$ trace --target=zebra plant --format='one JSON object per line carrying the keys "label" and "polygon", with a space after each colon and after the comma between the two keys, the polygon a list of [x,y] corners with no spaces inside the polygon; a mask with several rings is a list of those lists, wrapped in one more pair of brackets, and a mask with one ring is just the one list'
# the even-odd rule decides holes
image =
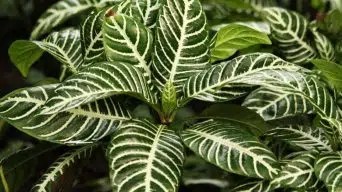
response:
{"label": "zebra plant", "polygon": [[[50,8],[42,15],[29,40],[20,40],[13,43],[9,50],[12,61],[24,76],[28,74],[30,67],[46,52],[56,58],[62,65],[59,82],[20,89],[5,96],[0,100],[0,117],[21,131],[39,140],[73,147],[58,158],[32,187],[32,191],[53,191],[66,187],[59,182],[69,170],[81,165],[82,160],[91,158],[95,149],[105,147],[108,164],[111,189],[118,192],[135,191],[177,191],[182,183],[183,165],[187,155],[194,154],[222,170],[249,180],[242,185],[231,185],[233,191],[266,191],[295,189],[301,191],[340,191],[342,186],[342,165],[341,150],[342,132],[341,111],[329,90],[335,88],[322,82],[321,74],[313,73],[310,69],[297,65],[318,57],[334,62],[333,46],[324,35],[312,28],[317,48],[309,46],[303,39],[308,25],[304,18],[286,10],[252,5],[270,26],[272,39],[282,50],[284,59],[270,53],[257,52],[241,54],[245,49],[254,46],[268,46],[273,43],[266,32],[246,23],[229,24],[219,30],[213,37],[209,35],[209,27],[206,15],[199,0],[122,0],[61,0]],[[10,162],[30,151],[20,150],[0,157],[2,186],[1,191],[19,190],[9,180],[13,175]],[[71,17],[82,12],[88,12],[80,28],[67,28],[42,37]],[[179,118],[181,110],[193,106],[194,100],[215,104],[193,116]],[[137,102],[146,104],[151,115],[136,115],[129,102]],[[54,146],[33,151],[40,154],[60,146]],[[294,121],[299,115],[310,123]],[[243,106],[226,104],[233,100]],[[278,146],[285,146],[286,150],[279,151]],[[282,32],[285,27],[288,33]],[[73,182],[67,182],[72,187]]]}

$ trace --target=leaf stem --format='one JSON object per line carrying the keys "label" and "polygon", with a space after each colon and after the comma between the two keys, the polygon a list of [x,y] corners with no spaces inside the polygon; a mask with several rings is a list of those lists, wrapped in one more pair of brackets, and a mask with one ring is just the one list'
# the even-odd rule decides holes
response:
{"label": "leaf stem", "polygon": [[0,173],[1,181],[3,185],[5,192],[10,192],[7,181],[4,174],[3,169],[2,165],[1,167],[0,165]]}

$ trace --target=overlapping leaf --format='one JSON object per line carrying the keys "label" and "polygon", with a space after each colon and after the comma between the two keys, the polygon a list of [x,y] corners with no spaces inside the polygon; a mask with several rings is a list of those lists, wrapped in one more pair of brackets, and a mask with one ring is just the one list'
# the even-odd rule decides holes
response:
{"label": "overlapping leaf", "polygon": [[342,152],[329,152],[331,153],[326,153],[320,154],[320,155],[315,164],[315,172],[317,177],[325,183],[329,191],[330,192],[338,192],[342,190]]}
{"label": "overlapping leaf", "polygon": [[132,2],[133,8],[137,9],[138,14],[141,18],[142,19],[142,23],[149,28],[153,28],[156,26],[156,22],[162,0],[133,0],[133,4]]}
{"label": "overlapping leaf", "polygon": [[271,129],[266,132],[266,135],[275,138],[275,139],[284,141],[290,144],[301,148],[308,151],[318,149],[316,150],[323,151],[332,151],[332,148],[330,144],[329,145],[329,140],[325,137],[323,128],[314,128],[309,126],[291,125],[287,125],[289,126],[284,126],[278,127]]}
{"label": "overlapping leaf", "polygon": [[180,179],[184,157],[184,149],[179,137],[175,133],[164,125],[155,125],[147,121],[133,121],[131,122],[127,122],[113,137],[108,148],[108,152],[111,180],[114,190],[120,192],[133,191],[149,191],[172,192],[176,192],[180,181]]}
{"label": "overlapping leaf", "polygon": [[100,100],[63,112],[50,115],[38,115],[40,109],[53,93],[57,85],[46,85],[48,86],[30,88],[19,90],[14,92],[0,100],[0,117],[4,119],[22,131],[34,137],[52,142],[55,142],[67,144],[81,144],[94,142],[113,132],[122,121],[130,119],[130,114],[116,102],[115,102],[110,98],[104,100]]}
{"label": "overlapping leaf", "polygon": [[295,12],[289,11],[285,9],[272,7],[273,8],[264,8],[263,10],[265,18],[271,25],[272,33],[271,33],[273,38],[276,42],[278,46],[279,50],[288,61],[298,64],[306,63],[315,58],[317,55],[316,51],[311,47],[306,38],[308,22],[304,17]]}
{"label": "overlapping leaf", "polygon": [[[98,145],[99,144],[91,144],[93,145],[89,145],[73,150],[67,152],[57,159],[48,169],[38,182],[31,190],[31,192],[48,192],[52,191],[65,189],[65,183],[61,184],[63,185],[58,186],[58,181],[63,179],[64,174],[70,169],[74,168],[75,166],[79,166],[79,164],[82,160],[87,159],[91,156],[93,151]],[[68,181],[67,181],[70,186],[72,186],[73,182],[74,182],[75,178]],[[73,172],[77,172],[77,170]]]}
{"label": "overlapping leaf", "polygon": [[82,56],[81,44],[80,39],[80,34],[79,30],[71,29],[68,29],[58,32],[51,33],[44,41],[40,41],[18,40],[12,44],[9,50],[9,54],[12,61],[17,67],[24,76],[28,76],[27,75],[32,64],[38,60],[44,51],[48,52],[50,54],[67,67],[69,71],[73,72],[73,73],[77,72],[79,67],[84,63]]}
{"label": "overlapping leaf", "polygon": [[300,68],[281,59],[271,54],[263,53],[255,53],[253,54],[244,55],[229,61],[220,63],[191,77],[191,78],[186,81],[184,88],[184,102],[189,99],[197,99],[207,101],[224,101],[246,94],[250,90],[246,89],[246,84],[254,84],[253,79],[257,80],[258,78],[263,79],[264,74],[267,74],[268,71],[279,70],[296,71]]}
{"label": "overlapping leaf", "polygon": [[81,12],[89,9],[93,7],[101,7],[103,6],[107,3],[113,3],[117,1],[115,0],[61,0],[53,5],[44,12],[39,19],[31,34],[31,39],[36,39],[45,34],[55,27],[61,24],[71,17]]}
{"label": "overlapping leaf", "polygon": [[256,138],[242,128],[243,125],[239,123],[231,121],[220,122],[209,120],[195,125],[183,131],[181,135],[183,142],[193,151],[207,161],[227,171],[234,173],[251,177],[270,179],[274,178],[278,173],[279,169],[279,165],[273,153],[263,144]]}
{"label": "overlapping leaf", "polygon": [[181,92],[182,85],[190,76],[201,71],[207,67],[209,63],[209,37],[207,29],[206,17],[202,8],[199,0],[170,0],[168,1],[163,1],[160,12],[157,24],[155,44],[155,53],[152,66],[153,74],[159,89],[162,90],[165,83],[170,82],[175,85],[177,93]]}
{"label": "overlapping leaf", "polygon": [[248,182],[240,185],[231,190],[234,192],[269,192],[273,191],[273,186],[270,181],[251,181],[253,182]]}
{"label": "overlapping leaf", "polygon": [[152,105],[156,105],[156,101],[151,93],[147,81],[141,72],[141,70],[133,66],[118,62],[115,63],[111,62],[104,62],[98,63],[92,65],[66,80],[56,88],[55,93],[44,106],[40,114],[54,114],[54,113],[68,110],[89,102],[114,95],[120,94],[124,94],[133,96],[143,100]]}
{"label": "overlapping leaf", "polygon": [[336,57],[335,56],[335,50],[333,45],[327,37],[315,29],[311,31],[313,32],[314,37],[314,41],[318,52],[321,58],[326,60],[329,61],[335,61]]}
{"label": "overlapping leaf", "polygon": [[121,14],[117,15],[108,15],[111,13],[107,13],[107,15],[104,20],[102,31],[104,37],[103,40],[106,55],[108,60],[111,61],[125,62],[133,65],[142,70],[145,74],[145,76],[150,77],[151,73],[150,70],[149,65],[151,58],[152,52],[153,38],[152,34],[149,29],[135,19],[126,15]]}

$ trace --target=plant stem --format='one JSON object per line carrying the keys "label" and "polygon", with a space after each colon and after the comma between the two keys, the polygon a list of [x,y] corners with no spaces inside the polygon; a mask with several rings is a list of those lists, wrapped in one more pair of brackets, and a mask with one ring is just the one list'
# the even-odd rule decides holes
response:
{"label": "plant stem", "polygon": [[6,180],[3,170],[3,168],[4,167],[0,166],[0,175],[1,179],[5,192],[10,192],[7,181]]}

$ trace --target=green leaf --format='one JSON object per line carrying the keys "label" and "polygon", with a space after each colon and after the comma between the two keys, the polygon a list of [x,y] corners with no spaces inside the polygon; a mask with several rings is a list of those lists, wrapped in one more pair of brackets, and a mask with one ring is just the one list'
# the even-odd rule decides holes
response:
{"label": "green leaf", "polygon": [[242,184],[238,186],[233,189],[232,188],[232,192],[266,192],[272,192],[273,186],[270,182],[271,181],[267,181],[263,180],[265,181],[253,181],[245,183]]}
{"label": "green leaf", "polygon": [[61,0],[53,5],[49,8],[42,14],[38,20],[38,21],[31,34],[31,39],[37,39],[41,36],[49,32],[54,28],[65,22],[67,20],[73,16],[91,8],[96,7],[100,7],[104,6],[108,3],[113,3],[117,0]]}
{"label": "green leaf", "polygon": [[74,73],[78,71],[78,69],[83,63],[80,38],[80,34],[79,30],[72,29],[69,29],[58,32],[51,33],[44,41],[39,41],[19,40],[14,42],[9,49],[9,53],[11,60],[25,77],[28,75],[29,70],[34,63],[39,59],[44,51],[48,52],[50,54],[67,67],[70,71]]}
{"label": "green leaf", "polygon": [[155,125],[147,121],[131,121],[122,126],[114,135],[108,147],[108,154],[111,180],[114,190],[118,192],[137,191],[147,191],[174,192],[178,191],[184,158],[184,149],[180,139],[175,133],[164,125]]}
{"label": "green leaf", "polygon": [[132,6],[133,4],[134,8],[136,8],[138,13],[142,19],[142,23],[149,28],[153,29],[156,25],[156,22],[162,0],[133,0]]}
{"label": "green leaf", "polygon": [[189,78],[186,82],[183,90],[184,96],[182,103],[186,103],[191,99],[197,99],[212,102],[218,102],[230,100],[247,94],[250,90],[245,88],[255,83],[252,81],[264,78],[262,77],[270,71],[277,70],[296,71],[300,69],[299,67],[290,63],[284,61],[278,57],[267,53],[252,53],[254,54],[249,54],[238,57],[230,61],[220,63]]}
{"label": "green leaf", "polygon": [[71,150],[67,152],[57,159],[47,170],[37,183],[31,190],[31,192],[45,192],[70,189],[76,179],[77,174],[74,173],[73,177],[66,181],[66,178],[69,171],[74,168],[76,170],[71,172],[77,172],[77,167],[78,168],[81,168],[80,164],[81,164],[83,160],[90,158],[94,149],[99,145],[97,143],[92,145],[87,145],[83,147],[77,149]]}
{"label": "green leaf", "polygon": [[133,66],[118,62],[115,63],[111,62],[100,62],[92,65],[69,78],[56,88],[54,96],[52,95],[42,109],[41,114],[54,114],[54,113],[68,110],[89,102],[108,97],[113,95],[124,94],[133,96],[145,101],[153,106],[157,102],[151,93],[149,87],[145,78],[139,69]]}
{"label": "green leaf", "polygon": [[111,11],[117,14],[124,13],[128,12],[130,8],[131,4],[130,0],[123,0],[120,4],[107,8],[103,9],[99,11],[95,11],[88,15],[88,16],[84,21],[81,28],[81,32],[82,46],[85,64],[82,66],[86,67],[93,63],[101,62],[102,61],[106,61],[106,56],[105,58],[104,50],[102,30],[102,25],[105,14]]}
{"label": "green leaf", "polygon": [[331,152],[327,153],[324,153],[320,154],[315,164],[315,172],[317,177],[325,183],[329,191],[330,192],[338,192],[342,190],[342,152]]}
{"label": "green leaf", "polygon": [[11,156],[24,150],[26,150],[32,148],[32,144],[23,141],[17,140],[9,140],[6,145],[1,148],[0,153],[0,164],[2,164],[2,160],[3,161]]}
{"label": "green leaf", "polygon": [[339,65],[333,62],[320,59],[316,59],[311,62],[323,73],[323,74],[327,79],[329,83],[331,83],[334,87],[340,91],[342,91],[342,66]]}
{"label": "green leaf", "polygon": [[168,82],[165,85],[164,89],[162,93],[162,106],[164,114],[169,115],[171,115],[177,107],[177,103],[176,90],[172,83]]}
{"label": "green leaf", "polygon": [[272,44],[271,40],[268,38],[267,34],[260,32],[249,27],[238,24],[228,24],[227,26],[219,30],[218,33],[215,46],[212,51],[211,56],[211,63],[219,60],[223,60],[230,57],[235,54],[239,50],[247,48],[251,46],[261,44],[266,44],[268,45]]}
{"label": "green leaf", "polygon": [[110,98],[93,102],[85,105],[62,112],[49,115],[39,115],[40,109],[44,105],[48,98],[52,96],[57,85],[46,85],[46,86],[27,88],[15,91],[0,100],[0,117],[13,125],[20,130],[36,138],[58,143],[69,144],[82,144],[95,142],[112,133],[121,122],[130,119],[130,115],[128,111],[123,108],[118,102]]}
{"label": "green leaf", "polygon": [[267,131],[265,135],[270,136],[275,139],[279,140],[284,141],[290,144],[301,148],[308,151],[314,150],[325,151],[332,151],[332,148],[330,144],[329,145],[329,140],[325,137],[323,128],[315,128],[308,126],[293,125],[289,125],[287,126],[283,126],[274,128]]}
{"label": "green leaf", "polygon": [[310,45],[307,41],[306,36],[307,32],[308,22],[304,17],[295,12],[289,11],[285,9],[273,7],[271,8],[264,8],[263,12],[265,20],[269,22],[271,26],[272,32],[271,34],[277,45],[279,50],[287,61],[297,64],[303,64],[309,62],[317,56],[316,52]]}
{"label": "green leaf", "polygon": [[217,122],[219,121],[209,120],[195,125],[183,131],[181,135],[184,144],[201,157],[207,161],[229,172],[256,178],[273,179],[278,173],[279,169],[279,165],[273,153],[254,136],[241,128],[245,125],[233,121]]}
{"label": "green leaf", "polygon": [[189,77],[207,68],[209,64],[209,38],[205,14],[202,8],[199,0],[167,0],[169,1],[164,1],[160,9],[159,18],[157,22],[155,45],[155,50],[152,67],[153,76],[155,79],[159,89],[162,90],[166,82],[171,82],[176,88],[177,93],[180,92],[183,84]]}
{"label": "green leaf", "polygon": [[120,62],[125,62],[133,65],[142,70],[145,74],[145,76],[150,77],[151,73],[149,65],[151,58],[152,52],[153,38],[152,34],[149,29],[142,24],[131,17],[122,14],[116,15],[117,14],[111,15],[107,13],[103,23],[102,32],[104,37],[103,41],[107,58],[109,61]]}
{"label": "green leaf", "polygon": [[279,184],[281,188],[282,187],[299,188],[304,188],[308,190],[315,189],[316,189],[319,183],[315,175],[314,168],[315,161],[317,157],[318,153],[319,152],[307,152],[301,155],[300,155],[293,159],[285,165],[275,179],[272,180],[272,184]]}
{"label": "green leaf", "polygon": [[312,32],[314,36],[314,41],[318,52],[321,58],[325,60],[330,61],[332,62],[336,60],[335,55],[335,50],[333,45],[329,39],[326,36],[314,29]]}

